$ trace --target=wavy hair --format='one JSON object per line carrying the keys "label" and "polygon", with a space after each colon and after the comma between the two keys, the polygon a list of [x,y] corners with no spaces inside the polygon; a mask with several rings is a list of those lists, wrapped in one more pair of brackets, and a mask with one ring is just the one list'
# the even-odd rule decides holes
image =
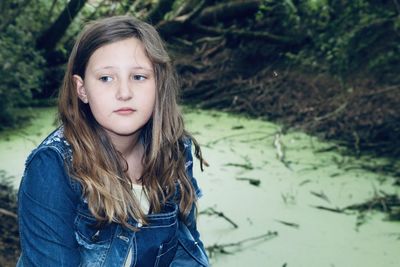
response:
{"label": "wavy hair", "polygon": [[144,142],[145,152],[142,160],[143,164],[143,173],[141,179],[144,189],[150,203],[150,209],[152,213],[160,212],[164,203],[173,196],[178,188],[180,198],[175,200],[179,204],[180,216],[184,218],[188,215],[195,201],[195,194],[194,189],[185,169],[184,141],[190,138],[195,146],[195,154],[202,164],[201,152],[198,143],[184,128],[183,119],[177,103],[179,85],[176,74],[162,40],[156,30],[151,25],[129,16],[117,16],[103,19],[87,24],[78,38],[70,55],[62,87],[59,96],[59,118],[64,127],[64,134],[73,151],[73,160],[69,168],[70,175],[79,181],[83,188],[83,195],[87,199],[89,208],[94,217],[101,223],[117,222],[134,229],[128,222],[128,217],[147,223],[146,216],[142,211],[138,202],[132,191],[132,182],[127,173],[127,164],[120,152],[116,150],[105,132],[95,119],[88,105],[84,104],[78,97],[72,75],[78,75],[84,79],[86,67],[91,56],[97,49],[105,45],[132,37],[139,39],[143,44],[147,55],[153,65],[156,84],[156,99],[152,117],[141,130],[141,138]]}

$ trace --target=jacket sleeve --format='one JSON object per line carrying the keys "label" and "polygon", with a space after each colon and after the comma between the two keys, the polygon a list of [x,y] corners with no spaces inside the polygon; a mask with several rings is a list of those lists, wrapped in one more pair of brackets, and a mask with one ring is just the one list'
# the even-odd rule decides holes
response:
{"label": "jacket sleeve", "polygon": [[18,265],[21,266],[39,266],[43,267],[50,266],[78,266],[80,261],[80,257],[74,231],[74,220],[76,216],[76,207],[79,200],[79,196],[72,188],[70,179],[66,172],[63,160],[60,154],[54,149],[46,147],[34,152],[27,161],[24,176],[21,182],[18,195],[18,209],[20,238],[22,253]]}
{"label": "jacket sleeve", "polygon": [[[187,229],[188,229],[195,243],[201,250],[203,258],[207,263],[208,261],[204,245],[200,238],[200,234],[197,228],[196,220],[197,214],[196,204],[194,204],[191,209],[186,222]],[[186,162],[185,166],[188,175],[191,180],[196,195],[197,201],[203,194],[198,185],[197,180],[193,176],[193,159],[191,147],[191,142],[189,139],[189,142],[185,144],[185,150]]]}

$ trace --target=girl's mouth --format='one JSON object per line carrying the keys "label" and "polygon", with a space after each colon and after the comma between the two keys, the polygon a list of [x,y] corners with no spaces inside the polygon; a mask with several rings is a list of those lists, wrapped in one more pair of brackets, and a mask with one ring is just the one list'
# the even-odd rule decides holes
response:
{"label": "girl's mouth", "polygon": [[127,108],[123,107],[125,108],[121,108],[114,111],[116,113],[120,115],[129,115],[135,112],[135,110],[131,108]]}

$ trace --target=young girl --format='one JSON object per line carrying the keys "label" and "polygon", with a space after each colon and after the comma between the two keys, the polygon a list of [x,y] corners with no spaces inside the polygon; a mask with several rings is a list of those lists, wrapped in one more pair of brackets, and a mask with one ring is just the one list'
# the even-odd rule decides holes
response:
{"label": "young girl", "polygon": [[170,59],[156,30],[148,24],[130,17],[123,16],[104,19],[88,25],[79,36],[70,56],[59,99],[59,117],[62,125],[46,138],[29,156],[19,191],[19,222],[22,253],[17,266],[208,266],[208,259],[196,228],[195,215],[195,203],[201,192],[192,174],[191,140],[195,146],[195,155],[201,160],[200,148],[195,141],[184,129],[182,117],[176,103],[178,85]]}

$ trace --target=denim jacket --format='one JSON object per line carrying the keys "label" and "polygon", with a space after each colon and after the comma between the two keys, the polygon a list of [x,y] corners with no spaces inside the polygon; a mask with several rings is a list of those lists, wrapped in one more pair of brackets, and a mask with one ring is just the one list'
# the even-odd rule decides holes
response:
{"label": "denim jacket", "polygon": [[[80,183],[68,175],[65,164],[70,164],[72,159],[72,150],[63,135],[63,128],[60,127],[46,138],[31,154],[27,160],[25,170],[18,193],[18,207],[20,236],[22,252],[17,266],[88,266],[92,267],[103,266],[138,266],[142,267],[151,266],[208,266],[208,260],[196,226],[195,215],[195,208],[193,207],[186,222],[182,222],[178,216],[179,211],[177,203],[167,202],[163,207],[160,213],[148,215],[149,225],[143,225],[131,218],[128,223],[139,228],[139,231],[132,231],[117,223],[113,223],[100,227],[90,212],[86,201],[82,194],[82,189]],[[201,197],[201,191],[193,177],[192,168],[191,141],[185,142],[186,169],[196,192],[197,197]],[[126,262],[129,254],[131,259],[130,264]]]}

